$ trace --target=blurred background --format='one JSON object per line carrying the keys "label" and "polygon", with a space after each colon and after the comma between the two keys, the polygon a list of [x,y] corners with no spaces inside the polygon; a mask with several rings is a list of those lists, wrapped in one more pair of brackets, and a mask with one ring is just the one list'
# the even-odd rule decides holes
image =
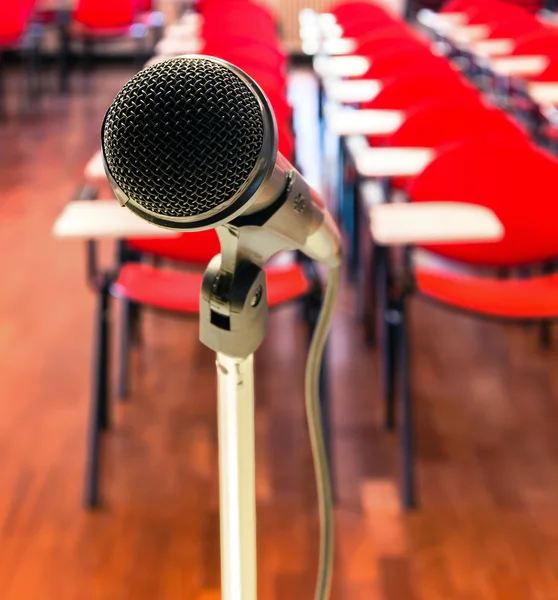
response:
{"label": "blurred background", "polygon": [[[335,491],[336,554],[332,598],[351,600],[550,600],[558,597],[558,391],[555,319],[558,314],[558,214],[554,190],[558,176],[558,24],[553,3],[536,0],[361,1],[349,0],[0,0],[0,453],[0,597],[4,600],[216,600],[220,598],[218,453],[214,354],[198,341],[200,285],[205,266],[220,249],[214,231],[166,237],[137,236],[91,205],[114,206],[99,151],[102,117],[122,86],[145,65],[184,54],[201,53],[226,59],[248,73],[264,90],[276,114],[280,152],[298,167],[323,198],[343,233],[344,265],[341,292],[323,366],[323,417]],[[271,310],[268,335],[256,355],[256,428],[259,597],[263,600],[312,599],[318,556],[319,523],[311,452],[304,409],[304,371],[309,338],[323,294],[323,273],[291,254],[279,257],[266,269]],[[64,240],[59,232],[62,218],[74,234]]]}

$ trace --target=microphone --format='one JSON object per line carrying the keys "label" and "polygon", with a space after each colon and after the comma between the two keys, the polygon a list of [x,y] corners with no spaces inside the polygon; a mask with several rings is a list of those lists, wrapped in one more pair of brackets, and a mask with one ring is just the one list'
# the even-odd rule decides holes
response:
{"label": "microphone", "polygon": [[275,118],[269,101],[256,82],[236,66],[217,58],[193,55],[173,58],[155,64],[137,73],[120,91],[106,113],[102,129],[102,145],[105,169],[110,183],[120,203],[144,219],[159,226],[180,231],[200,230],[226,225],[234,227],[257,227],[272,235],[257,238],[262,242],[261,256],[265,259],[281,249],[297,249],[329,267],[337,267],[341,261],[340,233],[319,196],[307,183],[302,176],[277,150],[278,140]]}

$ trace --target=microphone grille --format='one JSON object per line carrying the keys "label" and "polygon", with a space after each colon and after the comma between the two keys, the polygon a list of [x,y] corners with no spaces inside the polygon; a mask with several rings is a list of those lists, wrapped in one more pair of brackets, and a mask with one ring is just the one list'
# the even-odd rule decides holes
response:
{"label": "microphone grille", "polygon": [[107,112],[103,129],[103,146],[106,165],[111,176],[122,192],[139,206],[161,217],[191,220],[219,211],[232,202],[235,196],[249,184],[252,173],[257,166],[264,142],[264,118],[260,102],[250,86],[230,68],[218,61],[197,57],[180,57],[161,62],[139,72],[121,90]]}

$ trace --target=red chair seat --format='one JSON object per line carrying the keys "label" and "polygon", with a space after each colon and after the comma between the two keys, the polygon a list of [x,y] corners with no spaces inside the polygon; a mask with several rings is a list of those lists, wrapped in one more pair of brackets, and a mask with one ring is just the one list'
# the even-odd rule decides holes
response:
{"label": "red chair seat", "polygon": [[177,237],[167,238],[158,238],[148,239],[144,238],[127,240],[128,247],[136,251],[191,264],[196,264],[205,267],[213,257],[220,253],[220,246],[218,238],[215,230],[205,230],[197,232],[188,232]]}
{"label": "red chair seat", "polygon": [[515,319],[542,319],[558,317],[558,274],[540,276],[528,279],[516,279],[504,280],[484,278],[422,268],[415,271],[415,278],[418,291],[427,297],[456,308],[493,317]]}
{"label": "red chair seat", "polygon": [[[198,314],[203,274],[199,273],[160,269],[146,265],[134,263],[129,263],[122,268],[112,290],[115,296],[124,298],[159,309],[189,314]],[[285,266],[271,266],[266,268],[268,301],[270,307],[294,300],[308,293],[310,285],[301,266],[297,263]]]}

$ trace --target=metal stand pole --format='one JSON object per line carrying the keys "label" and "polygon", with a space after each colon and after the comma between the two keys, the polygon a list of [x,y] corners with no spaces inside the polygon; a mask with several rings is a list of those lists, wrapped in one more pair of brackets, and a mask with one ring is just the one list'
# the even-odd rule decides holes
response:
{"label": "metal stand pole", "polygon": [[240,359],[217,353],[220,499],[222,600],[256,600],[257,594],[256,525],[254,392],[253,355]]}
{"label": "metal stand pole", "polygon": [[264,339],[268,320],[268,309],[265,274],[259,265],[237,257],[243,253],[235,244],[244,238],[227,230],[219,230],[223,254],[214,258],[207,267],[202,288],[200,308],[200,340],[217,353],[219,458],[221,547],[221,591],[223,600],[257,600],[255,457],[254,390],[253,354]]}

